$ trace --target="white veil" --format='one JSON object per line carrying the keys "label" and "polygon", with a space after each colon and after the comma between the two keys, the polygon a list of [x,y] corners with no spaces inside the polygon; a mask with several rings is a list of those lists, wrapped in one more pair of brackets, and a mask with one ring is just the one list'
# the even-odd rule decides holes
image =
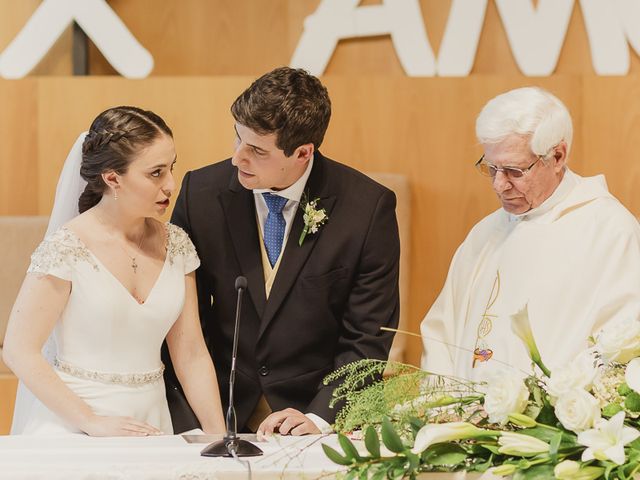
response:
{"label": "white veil", "polygon": [[[50,235],[79,214],[78,203],[80,196],[84,190],[87,183],[80,175],[80,168],[82,160],[82,145],[88,132],[83,132],[76,140],[67,157],[58,181],[54,203],[45,237]],[[17,392],[11,434],[19,434],[23,432],[29,418],[36,399],[35,395],[21,382],[19,382]],[[53,331],[42,348],[43,355],[48,362],[52,364],[56,356],[57,348]]]}

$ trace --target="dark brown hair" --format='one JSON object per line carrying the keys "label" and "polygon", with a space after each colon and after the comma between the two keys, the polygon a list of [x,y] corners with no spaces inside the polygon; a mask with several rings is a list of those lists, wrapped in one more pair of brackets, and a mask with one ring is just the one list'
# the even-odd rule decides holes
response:
{"label": "dark brown hair", "polygon": [[231,113],[237,122],[262,135],[272,133],[276,133],[276,146],[284,151],[285,155],[289,156],[301,145],[312,142],[316,149],[321,146],[331,115],[331,104],[327,90],[318,79],[301,69],[294,69],[287,67],[280,67],[262,76],[251,84],[235,101],[231,107]]}
{"label": "dark brown hair", "polygon": [[151,144],[162,135],[173,136],[171,130],[166,124],[163,119],[153,112],[130,106],[120,106],[106,110],[98,115],[91,125],[90,129],[84,140],[82,148],[82,161],[80,171],[81,177],[87,181],[87,185],[80,197],[78,205],[80,214],[96,205],[101,199],[106,187],[101,175],[108,171],[114,171],[121,175],[126,172],[130,163],[138,152]]}

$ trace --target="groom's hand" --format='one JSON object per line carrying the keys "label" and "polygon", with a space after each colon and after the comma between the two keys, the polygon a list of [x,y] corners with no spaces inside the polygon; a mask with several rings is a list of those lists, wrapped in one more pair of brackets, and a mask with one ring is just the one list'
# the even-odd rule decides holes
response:
{"label": "groom's hand", "polygon": [[292,408],[287,408],[285,410],[274,412],[267,417],[260,425],[256,433],[259,441],[265,440],[267,436],[271,435],[275,432],[284,435],[292,435],[296,436],[310,434],[319,434],[321,432],[309,418],[301,412]]}

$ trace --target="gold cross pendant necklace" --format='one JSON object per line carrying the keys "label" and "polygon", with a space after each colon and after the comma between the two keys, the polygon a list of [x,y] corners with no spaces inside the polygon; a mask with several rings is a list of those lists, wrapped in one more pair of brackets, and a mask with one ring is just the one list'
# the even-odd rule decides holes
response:
{"label": "gold cross pendant necklace", "polygon": [[[124,249],[123,245],[122,248],[125,252],[125,253],[131,260],[131,266],[134,272],[134,274],[137,274],[137,271],[138,265],[136,261],[136,256],[132,256]],[[138,251],[140,251],[145,237],[146,229],[146,224],[145,224],[140,240],[138,244]]]}

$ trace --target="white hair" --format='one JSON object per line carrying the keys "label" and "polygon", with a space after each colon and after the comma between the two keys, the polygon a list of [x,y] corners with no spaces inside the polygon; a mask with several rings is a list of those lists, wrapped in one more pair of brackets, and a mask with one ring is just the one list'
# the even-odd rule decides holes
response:
{"label": "white hair", "polygon": [[564,140],[567,146],[567,156],[570,150],[573,132],[571,116],[565,105],[556,97],[550,93],[538,87],[525,87],[512,90],[494,97],[484,107],[478,116],[476,122],[476,135],[480,143],[484,144],[499,143],[509,136],[514,134],[530,136],[530,147],[532,152],[537,155],[545,155],[554,147]]}

